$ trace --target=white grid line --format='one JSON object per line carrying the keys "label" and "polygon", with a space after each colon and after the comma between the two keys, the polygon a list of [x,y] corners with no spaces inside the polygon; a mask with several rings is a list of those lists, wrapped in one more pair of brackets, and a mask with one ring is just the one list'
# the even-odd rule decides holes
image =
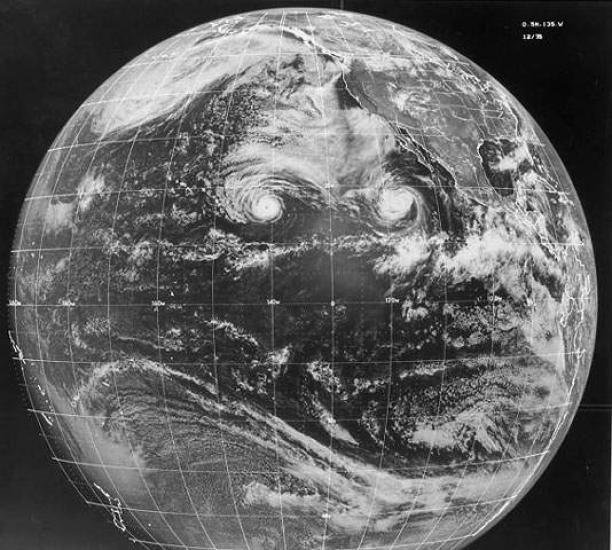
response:
{"label": "white grid line", "polygon": [[[185,476],[177,448],[168,407],[166,392],[165,375],[162,371],[159,375],[164,405],[164,417],[169,434],[174,456],[186,496],[204,536],[212,546],[216,547],[201,519],[194,501]],[[169,158],[167,174],[164,180],[164,188],[161,203],[161,212],[157,240],[156,275],[156,303],[160,300],[159,278],[160,274],[160,256],[161,248],[159,244],[162,240],[165,216],[165,208],[168,190],[167,189],[170,173],[176,150],[177,141],[173,141]],[[158,364],[164,364],[161,352],[161,335],[159,315],[159,307],[155,307],[158,349]],[[189,107],[189,101],[184,101],[177,128],[177,134],[179,134]],[[219,42],[205,60],[209,61],[219,47]],[[194,88],[184,94],[189,100],[193,98]],[[199,77],[207,66],[204,61],[198,71]],[[110,257],[109,259],[109,289],[110,287]],[[198,81],[197,77],[193,87],[196,87]],[[109,331],[110,329],[110,307],[109,309]],[[110,303],[110,293],[107,298]],[[186,49],[185,55],[190,51]],[[117,198],[117,208],[119,203]]]}
{"label": "white grid line", "polygon": [[[545,456],[549,451],[544,451],[505,459],[492,459],[480,461],[470,461],[459,463],[453,466],[463,466],[466,464],[471,467],[476,467],[495,464],[502,464],[525,461],[534,458]],[[123,470],[127,470],[138,469],[134,466],[130,466],[84,462],[75,461],[54,456],[53,460],[65,464],[73,464],[91,467],[96,467]],[[407,472],[421,472],[423,467],[415,466],[411,467],[388,468],[387,471],[400,473]],[[179,469],[144,467],[139,468],[147,472],[167,472],[178,473]],[[269,470],[262,471],[254,470],[230,470],[230,473],[241,474],[249,473],[252,474],[261,474],[270,473]],[[355,468],[350,471],[358,474],[379,472],[379,468]],[[193,473],[217,473],[221,470],[213,470],[191,469],[182,471]],[[450,466],[439,465],[435,465],[431,468],[438,470],[443,470],[451,468]],[[283,472],[278,471],[273,473],[278,474]],[[341,472],[342,468],[336,471]]]}
{"label": "white grid line", "polygon": [[[532,358],[538,357],[552,359],[558,357],[570,357],[575,355],[581,356],[584,352],[578,349],[577,351],[541,353],[537,355],[533,354],[502,355],[496,356],[496,360],[512,360]],[[393,364],[399,366],[413,364],[420,364],[443,363],[446,361],[456,363],[461,363],[466,360],[479,360],[483,359],[483,354],[446,360],[442,359],[424,359],[402,360],[394,360]],[[60,364],[101,364],[103,361],[77,361],[20,357],[19,360],[26,362]],[[348,362],[336,361],[335,365],[386,365],[387,361],[349,361]],[[207,362],[199,361],[197,362],[166,362],[167,365],[202,366],[214,365],[214,362]],[[248,362],[216,362],[220,366],[246,366],[251,364]],[[297,362],[287,362],[286,365],[304,365],[307,363]],[[246,304],[237,304],[242,307]]]}
{"label": "white grid line", "polygon": [[[269,248],[268,255],[270,266],[270,307],[271,351],[275,353],[275,307],[274,276],[274,255]],[[278,487],[279,507],[281,523],[281,531],[284,550],[287,550],[287,546],[283,505],[281,479],[279,475],[277,483]],[[285,15],[284,9],[281,16],[279,37],[277,50],[275,79],[279,79],[278,72],[279,74]],[[272,395],[274,417],[278,417],[277,410],[277,393],[276,382],[277,372],[272,372],[272,379],[273,397]],[[274,87],[273,106],[273,120],[272,124],[276,126],[278,93],[276,84]],[[279,455],[278,430],[275,422],[274,424],[274,437],[275,455],[278,468],[279,460]],[[272,176],[276,178],[276,148],[273,148],[271,156]],[[271,224],[271,241],[274,242],[274,224]]]}
{"label": "white grid line", "polygon": [[[219,432],[228,481],[228,486],[232,499],[236,516],[247,550],[251,550],[242,522],[238,509],[232,481],[230,473],[225,440],[221,431]],[[212,333],[213,356],[214,366],[214,374],[218,404],[218,415],[220,424],[222,422],[221,411],[221,400],[218,369],[217,366],[217,356],[215,332],[216,327],[212,326]],[[213,237],[212,247],[213,251],[211,263],[211,293],[212,313],[214,317],[215,308],[214,287],[215,262],[214,257],[216,246],[216,237]],[[227,129],[229,115],[236,87],[239,71],[235,74],[232,87],[226,109],[223,132]],[[254,26],[250,28],[247,34],[248,38],[243,49],[243,53],[246,52],[251,41],[252,34],[269,13],[265,11]],[[216,231],[217,217],[216,209],[213,213],[212,226]],[[244,57],[242,58],[238,67],[242,67]]]}
{"label": "white grid line", "polygon": [[[38,262],[35,287],[35,303],[25,305],[18,303],[8,305],[14,306],[15,322],[15,326],[17,326],[17,307],[33,307],[36,315],[36,326],[38,337],[38,342],[40,355],[40,359],[30,359],[20,358],[22,368],[25,380],[27,380],[24,367],[26,366],[28,360],[29,361],[42,364],[41,372],[43,373],[45,379],[45,383],[47,383],[46,372],[47,363],[52,364],[56,363],[61,364],[68,364],[72,366],[73,376],[75,376],[74,364],[79,363],[74,361],[72,355],[72,349],[70,344],[70,351],[71,361],[63,361],[43,360],[40,344],[40,335],[38,313],[38,309],[41,307],[57,307],[61,304],[38,304],[38,291],[41,256],[43,249],[40,245],[38,249],[19,249],[13,252],[15,253],[26,252],[38,252]],[[456,545],[453,546],[453,548],[467,538],[470,538],[482,532],[494,519],[500,515],[510,502],[513,499],[522,491],[524,487],[531,479],[529,476],[525,481],[519,492],[510,496],[505,499],[498,499],[492,502],[506,501],[506,505],[499,510],[494,512],[492,516],[485,524],[480,526],[476,531],[465,536],[457,537],[453,537],[454,534],[464,528],[467,523],[467,519],[464,523],[458,525],[448,538],[438,541],[428,541],[427,539],[434,533],[436,528],[440,521],[442,521],[445,512],[441,515],[426,537],[419,543],[395,544],[405,526],[408,522],[407,518],[406,523],[402,528],[392,546],[396,548],[411,547],[416,546],[416,550],[419,550],[423,545],[436,544],[443,546],[450,541],[456,541]],[[558,420],[554,431],[554,435],[548,443],[545,452],[532,454],[528,456],[540,457],[540,459],[535,467],[533,471],[536,472],[540,466],[541,462],[547,457],[550,458],[550,448],[553,442],[557,440],[556,436],[558,431],[567,426],[566,417],[569,411],[566,411],[564,415]],[[574,355],[579,355],[577,361],[578,365],[575,369],[574,374],[570,388],[568,392],[569,396],[571,397],[576,379],[578,375],[579,365],[584,354],[584,350],[581,349],[568,352],[564,352],[549,354],[552,356],[561,356],[570,357]],[[393,349],[393,304],[391,304],[390,311],[390,357],[388,362],[389,366],[389,390],[390,388],[394,362],[392,357]],[[120,304],[115,305],[110,303],[110,290],[108,290],[107,300],[107,304],[93,304],[90,306],[106,306],[108,313],[107,317],[109,326],[109,347],[112,356],[112,342],[110,330],[110,308],[113,307],[120,306]],[[62,464],[73,464],[79,468],[82,466],[87,466],[88,464],[83,462],[66,460],[61,460],[56,457],[50,444],[45,435],[45,438],[54,456],[54,460],[59,463],[61,468],[63,469]],[[55,411],[44,411],[41,409],[31,409],[34,413],[47,414],[58,417],[67,416],[81,417],[85,418],[87,415],[74,415],[58,413]],[[332,368],[333,368],[335,357],[333,347],[335,339],[333,336],[333,321],[334,323],[333,308],[334,301],[333,292],[333,282],[334,273],[332,268],[331,272],[332,294]],[[330,471],[330,475],[327,494],[327,510],[329,510],[330,502],[331,472],[331,458],[333,439],[333,435],[330,435],[330,446],[329,450],[330,456],[330,462],[329,467]],[[215,303],[214,298],[214,260],[211,270],[212,284],[213,289],[211,293],[212,297],[210,304],[200,304],[206,306],[211,306],[214,313],[214,308],[225,304]],[[575,243],[561,243],[539,242],[527,243],[524,244],[541,245],[566,246],[575,247],[574,252],[579,248]],[[505,463],[506,461],[499,460],[498,462],[500,466],[491,477],[490,481],[481,494],[481,496],[485,494],[488,489],[488,487],[492,485],[495,477]],[[523,403],[525,398],[525,388],[523,388],[520,400],[520,405],[516,411],[515,423],[517,422],[522,410]],[[179,547],[179,545],[169,544],[164,544],[150,541],[140,540],[134,538],[131,540],[145,544],[159,545],[175,547]],[[442,371],[441,375],[440,392],[440,396],[438,404],[438,415],[435,416],[439,418],[442,390],[443,392],[445,371]],[[232,491],[232,498],[234,498],[234,507],[236,510],[236,516],[239,522],[245,542],[248,547],[248,544],[237,509],[236,501],[233,495],[233,489]],[[271,313],[272,316],[271,321],[272,328],[271,335],[271,346],[274,350],[274,306],[272,306]],[[361,547],[367,532],[368,526],[366,524],[359,546],[363,550],[382,548],[384,547]],[[273,265],[275,255],[271,254],[271,264],[272,268],[271,273],[271,292],[273,298],[274,296]],[[161,363],[161,348],[159,345],[160,330],[159,319],[159,308],[156,308],[157,316],[158,342],[160,361]],[[157,278],[157,283],[156,287],[157,291],[157,296],[159,299],[159,275],[160,265],[159,260],[160,256],[158,247]],[[321,84],[321,81],[320,69],[316,57],[316,48],[314,45],[314,30],[313,31],[313,48],[316,67],[319,74],[319,80]],[[223,364],[216,360],[216,353],[214,357],[215,374],[217,381],[217,387],[219,383],[217,368]],[[543,423],[537,435],[535,435],[530,448],[532,451],[539,436],[544,428]],[[275,380],[273,380],[274,387],[273,392],[274,416],[276,416],[276,393]],[[228,480],[231,487],[231,478],[229,474],[230,472],[228,467],[227,456],[224,449],[225,463],[228,476]],[[329,514],[326,512],[325,532],[323,538],[322,550],[324,550],[327,527],[327,521]],[[429,461],[434,443],[432,443],[423,475],[427,472]],[[466,465],[459,484],[455,488],[454,495],[458,490],[460,485],[466,473],[468,466]],[[384,442],[381,454],[379,468],[375,470],[379,472],[382,467],[384,452]],[[96,506],[109,507],[112,506],[106,505],[100,498],[100,503],[88,502],[88,503]],[[332,243],[330,243],[330,257],[333,267],[333,233],[332,235]],[[493,349],[493,340],[491,340],[491,349],[490,353],[496,361],[498,359],[503,359],[503,357],[494,356]],[[390,397],[388,394],[387,401],[387,406],[385,418],[385,427],[388,417],[388,410],[390,401]],[[282,499],[282,495],[279,481],[279,496],[281,499],[281,522],[283,522]],[[243,307],[249,305],[266,305],[264,304],[251,304],[238,303],[234,304],[227,304],[230,305]],[[278,438],[275,427],[275,446],[277,457],[278,459]],[[282,36],[282,19],[281,22],[281,39],[279,39],[279,52],[277,58],[277,65],[280,58],[280,47]],[[149,510],[143,510],[124,508],[127,511],[156,512]],[[164,211],[165,197],[167,190],[165,187],[162,191],[164,192],[164,200],[162,203],[162,215]],[[330,192],[330,231],[332,228],[331,203],[331,189]],[[125,66],[130,68],[141,65],[146,65],[143,63],[132,63],[132,64]],[[99,464],[94,466],[105,468],[113,468],[112,465]],[[41,167],[38,178],[39,183],[44,173],[44,168]],[[159,235],[160,241],[163,228],[163,216],[160,225]],[[450,303],[447,299],[448,295],[448,289],[446,286],[444,304]],[[242,56],[243,57],[253,55],[262,55],[260,54],[253,54],[246,52],[246,46]],[[109,268],[108,289],[110,289],[110,267],[111,259],[109,256]],[[446,354],[446,349],[444,349],[444,358],[440,360],[444,365],[447,361]],[[495,126],[497,122],[489,122],[489,118],[484,120],[485,125],[491,124]],[[70,477],[66,474],[71,483],[74,485],[76,490],[80,493],[79,489]],[[309,22],[309,26],[313,29],[315,28],[313,27],[307,12],[304,13]],[[182,548],[207,548],[205,547],[191,546],[183,545]],[[71,257],[73,250],[77,250],[80,248],[71,246],[69,249]],[[22,242],[26,225],[24,219],[24,223],[22,226]],[[503,449],[502,457],[506,455],[509,445],[508,445]],[[68,306],[68,322],[70,325],[70,310],[72,306]],[[415,362],[431,363],[431,360],[416,360]],[[550,168],[555,171],[554,164],[548,159]],[[44,234],[44,223],[40,241],[41,246]],[[167,406],[165,398],[165,390],[164,392],[164,401],[166,408],[166,416],[168,415]],[[93,494],[99,497],[98,493],[90,485]],[[275,111],[274,115],[276,118],[276,96],[275,94],[274,111]],[[323,133],[325,140],[325,145],[327,149],[327,134]],[[104,144],[104,141],[96,142],[96,150],[99,145]],[[117,399],[119,402],[119,395],[115,382],[115,391],[117,395]],[[462,360],[460,359],[448,359],[448,361],[459,362]],[[483,504],[481,501],[470,504],[472,506]],[[230,108],[228,103],[226,115],[226,126],[227,124],[227,116]],[[496,317],[494,313],[493,331],[495,331],[495,325]],[[322,102],[323,110],[322,116],[325,117],[325,106]],[[329,181],[329,164],[328,167],[328,179],[328,186],[330,190],[331,188]],[[56,143],[60,143],[62,142],[60,138],[62,134],[56,139]],[[17,290],[15,284],[15,302],[17,302]],[[571,399],[569,402],[563,405],[569,407],[572,403]],[[113,485],[115,484],[107,472],[107,476]],[[55,186],[57,186],[61,169],[58,174]],[[192,501],[192,508],[197,516],[197,512]],[[356,302],[356,304],[363,306],[366,302]],[[368,521],[369,525],[372,510],[371,506]],[[333,414],[333,400],[334,396],[332,391],[332,416]],[[30,395],[29,386],[26,382],[26,389]],[[545,411],[556,407],[544,407]],[[548,403],[551,403],[552,396],[549,395]],[[28,200],[34,200],[38,197],[29,197]],[[46,156],[45,165],[49,160],[49,156]],[[181,56],[170,56],[173,58],[179,59]],[[72,150],[72,146],[66,148],[69,152]],[[139,304],[129,304],[133,307],[139,306]],[[450,502],[446,509],[452,509]],[[265,12],[260,21],[266,16],[268,12]],[[59,430],[62,431],[61,424],[58,423]],[[495,303],[493,302],[492,306],[495,313]],[[79,304],[78,307],[85,307],[85,304]],[[489,385],[484,395],[486,396],[489,389]],[[548,153],[544,149],[544,153],[548,158]],[[41,424],[37,414],[37,420],[40,426]],[[117,196],[117,205],[119,201],[119,193]],[[415,500],[413,504],[413,509],[417,498],[415,495]],[[63,161],[65,166],[68,157]],[[328,164],[329,162],[329,157],[325,157]],[[143,307],[151,305],[149,304],[142,304]],[[183,37],[187,33],[183,33],[179,36]],[[214,342],[214,326],[213,328],[213,344]],[[95,362],[84,362],[83,363],[92,364]],[[70,449],[70,447],[62,434],[62,436]],[[195,304],[180,304],[186,306]],[[283,526],[283,541],[284,539],[284,524]],[[285,12],[283,10],[283,20],[285,16]],[[533,356],[531,355],[525,355],[527,358]],[[16,330],[15,332],[16,339],[18,336]],[[83,476],[86,482],[86,484],[89,481]],[[583,299],[588,302],[588,297]],[[74,140],[78,139],[78,133]],[[70,280],[67,287],[70,288]],[[445,315],[445,327],[446,325],[446,313]],[[532,318],[532,330],[533,328],[533,316]],[[30,396],[30,400],[34,403],[34,401]],[[337,24],[335,18],[333,23]],[[55,197],[55,195],[50,195],[49,197]],[[493,296],[495,293],[495,289],[493,289]],[[160,514],[167,513],[159,511]],[[369,363],[379,363],[377,362],[366,362]],[[113,225],[115,221],[115,218],[113,218]],[[553,231],[555,231],[556,227],[553,227]],[[579,244],[583,247],[583,242]],[[18,344],[16,344],[17,349],[19,349]],[[221,414],[219,408],[219,418]],[[137,523],[139,519],[135,517]],[[184,488],[187,490],[186,483]],[[439,509],[445,511],[445,508],[444,508]],[[55,148],[54,150],[59,150],[59,148]],[[71,238],[71,243],[72,245],[72,240],[73,234]],[[285,517],[294,517],[288,515]],[[242,516],[246,518],[251,516]],[[476,187],[476,189],[480,189],[480,187]],[[386,428],[384,434],[386,436]],[[71,448],[69,452],[73,452]],[[374,493],[376,495],[376,487]],[[417,512],[421,512],[421,510],[417,510]],[[226,516],[230,518],[234,516]],[[221,516],[213,516],[216,517],[223,517]],[[121,80],[119,77],[117,81]],[[93,164],[93,157],[91,161]],[[93,431],[92,433],[92,440],[93,438]],[[173,441],[173,448],[174,446],[174,439]],[[179,465],[179,471],[181,471]],[[506,493],[510,490],[509,488]],[[82,494],[80,495],[84,498]]]}
{"label": "white grid line", "polygon": [[[122,187],[125,185],[125,179],[130,159],[134,146],[135,141],[141,130],[140,124],[136,129],[132,140],[129,145],[129,151],[125,163],[118,191],[116,195],[116,200],[111,225],[111,232],[113,232],[117,219]],[[108,260],[106,298],[107,298],[106,309],[108,328],[108,337],[109,355],[111,359],[113,355],[113,345],[111,328],[110,305],[110,290],[112,257],[110,254]],[[156,508],[159,509],[159,505],[149,486],[141,470],[138,466],[136,470],[141,481],[151,501]],[[123,408],[119,394],[119,390],[114,372],[115,371],[111,371],[111,375],[114,392],[119,411],[120,417],[124,416]],[[186,548],[186,544],[166,519],[163,515],[162,520],[171,535]],[[131,439],[126,435],[126,440],[132,460],[137,464],[136,455]],[[136,85],[144,75],[146,71],[142,71],[131,83],[126,91],[126,95]],[[88,172],[94,164],[96,155],[103,142],[99,141],[90,160]],[[161,89],[164,80],[170,73],[171,66],[169,63],[165,77],[161,79],[157,89]],[[72,255],[73,250],[74,230],[71,235],[70,248],[70,260]],[[101,135],[105,135],[110,125],[112,119],[110,119]],[[113,486],[118,494],[121,494],[113,481]],[[138,520],[138,524],[142,525],[142,521]],[[80,200],[77,207],[77,210],[80,206]],[[66,294],[69,295],[68,289]],[[69,315],[70,309],[67,310]],[[69,155],[65,157],[68,159]]]}
{"label": "white grid line", "polygon": [[[46,215],[40,235],[40,238],[35,287],[35,304],[38,304],[40,261],[41,255],[40,251],[45,233],[46,221]],[[60,183],[60,178],[68,158],[67,156],[56,175],[53,191],[53,193]],[[73,456],[73,452],[71,447],[68,443],[61,424],[58,424],[59,431],[71,456]],[[42,351],[40,345],[40,341],[38,311],[36,307],[34,308],[36,320],[38,341],[40,355],[42,360]],[[136,523],[142,532],[153,538],[151,534],[137,517],[133,516]],[[100,460],[102,460],[92,431],[90,430],[91,441],[95,452]],[[93,494],[98,494],[94,485],[81,473],[83,478]],[[108,471],[104,470],[106,476],[113,487],[116,494],[120,494],[111,476],[108,475]],[[75,135],[72,143],[75,143],[84,126],[84,123]],[[47,390],[47,396],[49,393],[49,388],[46,374],[43,367],[43,373]],[[68,129],[70,125],[67,125],[57,139],[59,140],[62,133]],[[73,376],[76,380],[74,365],[72,369]],[[124,529],[128,532],[127,528],[124,524]],[[27,227],[24,224],[23,228]]]}
{"label": "white grid line", "polygon": [[[176,510],[150,510],[125,506],[123,509],[132,512],[154,514],[163,514],[173,516],[196,517],[195,513],[175,511]],[[450,507],[451,510],[469,508],[485,505],[501,503],[510,501],[516,497],[516,495],[512,495],[507,497],[495,499],[488,501],[458,504]],[[302,513],[300,514],[286,514],[284,517],[294,519],[307,518],[320,519],[320,513]],[[419,515],[448,510],[447,506],[440,507],[420,508],[418,511]],[[251,519],[277,519],[276,515],[263,514],[243,515],[241,517]],[[199,514],[200,517],[217,518],[235,518],[234,514]],[[88,502],[86,503],[97,507],[110,508],[113,506],[108,504],[95,502]],[[390,512],[389,513],[380,515],[377,517],[389,517],[397,514]]]}
{"label": "white grid line", "polygon": [[[30,195],[25,198],[24,203],[50,199],[71,198],[75,198],[83,196],[97,196],[104,197],[111,196],[120,192],[123,194],[134,194],[163,193],[164,187],[139,187],[141,188],[125,189],[120,191],[106,190],[102,190],[98,193],[84,194],[76,192],[70,192],[42,195]],[[530,189],[526,189],[521,191],[527,195],[531,194],[538,195],[542,194],[557,197],[569,197],[568,193],[561,191],[547,191],[541,192],[537,190]],[[179,192],[186,192],[184,191],[207,193],[210,189],[201,187],[180,187],[168,186],[166,191]],[[241,187],[240,183],[225,182],[221,184],[212,183],[212,188],[216,188],[231,189],[235,187]],[[472,190],[489,191],[492,195],[498,191],[480,186],[474,186],[462,185],[460,190]],[[363,187],[343,184],[340,182],[336,182],[338,189],[346,190],[361,189]],[[431,185],[427,184],[420,184],[416,182],[410,186],[413,189],[431,189]],[[564,244],[577,247],[584,246],[584,243],[549,243],[559,245]],[[515,187],[505,187],[499,186],[494,189],[499,190],[513,191]],[[346,136],[352,136],[356,135],[363,136],[363,133],[354,132],[345,134]],[[328,137],[331,136],[337,137],[344,134],[332,133],[328,133]],[[121,140],[120,144],[129,144],[131,140]],[[338,160],[336,157],[330,156],[330,160]],[[377,137],[374,133],[371,137]]]}
{"label": "white grid line", "polygon": [[[382,444],[374,489],[371,498],[366,522],[358,544],[357,550],[362,549],[371,522],[380,479],[380,475],[383,470],[385,448],[388,430],[389,412],[391,405],[391,391],[393,380],[393,357],[394,337],[393,333],[394,329],[394,311],[395,303],[389,302],[389,347],[388,374],[385,415],[384,418]],[[340,33],[345,46],[350,49],[344,34],[335,17],[331,16],[334,24]],[[382,154],[379,141],[377,139],[376,143],[377,157],[382,167],[383,161]],[[393,289],[395,280],[391,277],[389,288]],[[377,43],[379,49],[382,54],[382,47]],[[391,232],[387,230],[388,236]]]}
{"label": "white grid line", "polygon": [[[136,543],[147,543],[156,546],[162,546],[170,548],[181,547],[178,545],[149,541],[133,538],[129,539]],[[437,544],[441,542],[464,541],[474,537],[474,534],[464,536],[441,540],[443,541],[432,541],[425,544]],[[188,546],[187,550],[235,550],[235,548],[220,548],[214,549],[209,547],[199,546]],[[388,550],[389,546],[363,546],[360,550]],[[401,550],[403,549],[414,548],[418,543],[405,543],[394,546],[396,548]],[[354,547],[346,547],[344,548],[337,548],[333,550],[355,550]]]}
{"label": "white grid line", "polygon": [[[569,401],[560,404],[536,406],[522,409],[518,408],[497,409],[493,412],[500,414],[519,411],[525,413],[530,413],[569,408],[574,403]],[[112,418],[112,416],[106,415],[90,415],[67,413],[63,413],[43,409],[29,408],[29,411],[35,413],[54,416],[60,418],[66,417],[71,418],[106,420]],[[462,418],[468,418],[471,416],[463,412],[447,413],[439,416],[435,415],[406,415],[404,419],[425,420],[430,422],[434,420],[455,418],[460,413]],[[319,424],[320,420],[309,420],[295,416],[293,419],[282,419],[286,424]],[[362,421],[363,417],[336,417],[336,421],[349,422],[355,422]],[[385,416],[367,416],[374,420],[384,420]],[[471,414],[476,417],[481,416],[481,412],[476,411]],[[249,424],[250,420],[243,420],[244,423]],[[237,419],[235,422],[240,423]]]}
{"label": "white grid line", "polygon": [[[328,126],[326,119],[326,106],[322,91],[323,83],[314,33],[314,27],[311,22],[307,10],[304,14],[309,27],[311,31],[313,61],[317,72],[319,84],[319,93],[321,105],[321,115],[324,129],[323,135],[325,153],[329,151],[327,130]],[[330,360],[332,372],[334,368],[335,354],[335,335],[334,268],[333,247],[330,246],[329,254],[330,258],[330,282],[331,304],[330,316],[331,320],[331,355]],[[325,549],[326,538],[328,527],[331,490],[332,476],[331,464],[332,460],[333,437],[333,433],[330,429],[328,460],[328,467],[329,473],[328,477],[327,498],[327,502],[324,516],[324,528],[322,538],[321,550]],[[325,179],[328,189],[329,227],[333,242],[332,194],[332,184],[330,177],[329,159],[327,155],[325,158]],[[336,389],[335,385],[332,380],[332,385],[330,393],[330,417],[334,418],[334,396]]]}
{"label": "white grid line", "polygon": [[[409,524],[410,519],[416,508],[418,499],[425,486],[425,480],[433,452],[435,440],[432,440],[429,449],[428,454],[418,490],[415,495],[411,505],[410,512],[406,520],[400,528],[389,549],[397,548],[400,543],[401,536]],[[444,285],[444,297],[443,320],[443,334],[447,334],[448,282],[445,278]],[[442,404],[442,397],[444,389],[446,371],[443,369],[440,380],[440,387],[437,408],[437,416],[440,415]],[[445,365],[447,357],[447,350],[446,339],[442,338],[442,361]],[[436,204],[438,210],[438,214],[441,218],[441,211],[437,194],[435,194]],[[396,31],[395,26],[392,31]]]}
{"label": "white grid line", "polygon": [[[545,241],[538,242],[532,241],[509,241],[508,244],[514,245],[537,246],[547,245],[562,246],[566,246],[570,248],[582,248],[586,244],[572,243],[568,243]],[[25,249],[14,249],[10,252],[14,254],[23,253],[38,252],[40,249],[34,249],[29,248]],[[41,248],[40,252],[51,252],[65,250],[70,250],[66,247],[54,247],[52,248]],[[102,250],[105,248],[101,246],[91,246],[87,247],[74,247],[73,250]],[[279,242],[275,243],[275,246],[289,245],[296,245],[301,243],[297,242]],[[460,240],[447,243],[447,246],[466,244],[466,242]],[[328,242],[329,246],[333,246],[334,242]],[[324,240],[319,244],[327,244]],[[589,298],[585,298],[586,301]]]}
{"label": "white grid line", "polygon": [[[522,389],[513,426],[518,426],[520,415],[523,409],[523,404],[527,390],[527,385],[528,381],[525,381]],[[488,484],[484,488],[480,494],[478,500],[480,502],[482,498],[493,484],[496,476],[501,470],[503,465],[501,462],[500,464],[491,477]],[[443,518],[446,511],[440,517],[435,525],[427,536],[425,540],[435,532],[435,528]],[[534,328],[533,316],[535,312],[535,306],[534,304],[532,313],[530,330],[533,336]],[[501,458],[505,457],[510,447],[510,442],[508,442],[503,451]],[[455,530],[450,533],[451,538],[459,530],[461,526],[458,526]],[[466,474],[467,469],[464,469],[461,476],[461,480],[463,480]],[[452,499],[459,489],[460,483],[455,488]],[[518,493],[512,496],[516,497]],[[550,404],[550,396],[548,402]],[[532,444],[531,450],[533,450],[533,446]]]}
{"label": "white grid line", "polygon": [[[60,146],[52,147],[47,151],[51,153],[68,150],[69,152],[83,148],[87,149],[99,145],[119,145],[132,143],[133,139],[102,139],[92,142],[83,142],[77,143],[73,146]],[[256,137],[260,135],[265,136],[270,135],[269,129],[259,134],[255,131],[250,131],[239,133],[235,133],[229,132],[225,135],[211,131],[207,131],[202,134],[189,134],[189,140],[206,140],[212,137]],[[366,131],[344,132],[336,130],[332,132],[309,132],[312,136],[323,137],[325,136],[342,137],[353,135],[377,137],[380,133],[374,134]],[[152,143],[179,142],[185,139],[183,136],[178,135],[174,136],[145,137],[136,139],[135,143],[143,143],[147,144]],[[479,185],[472,188],[491,191],[493,195],[496,191],[485,185]],[[440,136],[437,134],[429,134],[422,132],[423,136],[435,138]],[[391,130],[386,134],[381,134],[391,137],[395,136]],[[329,158],[333,160],[343,160],[330,154]],[[511,190],[515,187],[502,187],[500,189]],[[559,191],[557,192],[562,194],[565,192]]]}

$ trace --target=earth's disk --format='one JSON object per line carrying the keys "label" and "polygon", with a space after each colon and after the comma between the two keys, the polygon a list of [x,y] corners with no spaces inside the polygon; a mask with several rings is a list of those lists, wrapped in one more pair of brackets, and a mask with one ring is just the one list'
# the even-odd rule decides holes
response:
{"label": "earth's disk", "polygon": [[465,58],[431,38],[389,22],[346,12],[290,9],[236,15],[181,33],[146,52],[112,76],[80,107],[49,150],[30,189],[17,232],[13,259],[12,336],[37,416],[58,462],[89,504],[107,509],[115,524],[151,549],[340,550],[461,548],[513,507],[542,471],[566,433],[584,387],[592,354],[596,312],[595,278],[591,242],[575,190],[553,147],[532,118],[498,82]]}

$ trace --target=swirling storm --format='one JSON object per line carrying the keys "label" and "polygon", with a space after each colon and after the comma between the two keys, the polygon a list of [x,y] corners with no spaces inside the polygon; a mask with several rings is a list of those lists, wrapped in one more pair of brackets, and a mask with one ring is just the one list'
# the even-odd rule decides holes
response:
{"label": "swirling storm", "polygon": [[186,31],[149,50],[113,75],[80,107],[49,150],[29,191],[16,237],[13,265],[12,335],[36,414],[57,460],[89,504],[108,509],[116,526],[149,548],[176,548],[265,550],[459,548],[513,507],[546,465],[567,430],[585,384],[592,351],[596,311],[594,268],[589,235],[575,190],[552,145],[527,112],[497,81],[455,51],[413,30],[361,15],[323,10],[273,10],[230,17]]}

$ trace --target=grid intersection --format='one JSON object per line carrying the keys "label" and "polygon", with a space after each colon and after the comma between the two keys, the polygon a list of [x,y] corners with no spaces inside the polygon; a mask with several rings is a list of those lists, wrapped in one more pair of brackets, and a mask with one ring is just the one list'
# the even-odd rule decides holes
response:
{"label": "grid intersection", "polygon": [[[116,526],[145,547],[223,550],[267,546],[285,550],[301,543],[332,550],[457,549],[480,534],[516,503],[556,450],[577,407],[589,356],[587,329],[593,309],[588,232],[580,232],[580,209],[568,177],[547,140],[505,93],[471,64],[426,37],[381,20],[317,10],[285,9],[264,11],[182,33],[126,65],[82,105],[51,146],[26,199],[13,254],[12,337],[33,413],[55,462],[89,505],[108,511]],[[498,164],[465,144],[474,137],[500,146]],[[253,190],[267,192],[254,220],[241,202]],[[81,175],[97,172],[109,177],[110,186],[88,190]],[[491,174],[516,161],[521,170],[498,185]],[[118,439],[121,449],[111,458],[102,432]],[[534,137],[519,134],[519,119]],[[514,141],[525,145],[506,153]]]}

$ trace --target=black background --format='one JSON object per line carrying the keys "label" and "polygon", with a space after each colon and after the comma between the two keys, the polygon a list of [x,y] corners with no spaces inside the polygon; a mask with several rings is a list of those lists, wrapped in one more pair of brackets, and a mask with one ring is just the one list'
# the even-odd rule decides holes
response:
{"label": "black background", "polygon": [[[488,71],[513,93],[544,129],[567,167],[582,202],[593,239],[597,261],[600,303],[597,345],[587,390],[570,432],[555,458],[532,490],[510,514],[469,548],[478,549],[609,549],[610,487],[610,444],[612,381],[610,309],[612,234],[612,3],[568,2],[449,2],[347,1],[341,2],[298,2],[300,6],[333,7],[377,15],[424,32],[459,51]],[[249,10],[290,5],[292,0],[283,3],[225,0],[4,0],[0,5],[0,269],[4,296],[12,236],[22,201],[36,169],[57,133],[75,110],[105,79],[136,55],[173,34],[218,17]],[[4,358],[0,374],[0,550],[126,550],[134,546],[113,527],[108,517],[82,503],[49,456],[34,419],[28,415],[17,370],[11,365],[5,311],[2,306],[0,316],[0,357]],[[563,29],[542,30],[543,40],[522,40],[522,21],[564,21]]]}

